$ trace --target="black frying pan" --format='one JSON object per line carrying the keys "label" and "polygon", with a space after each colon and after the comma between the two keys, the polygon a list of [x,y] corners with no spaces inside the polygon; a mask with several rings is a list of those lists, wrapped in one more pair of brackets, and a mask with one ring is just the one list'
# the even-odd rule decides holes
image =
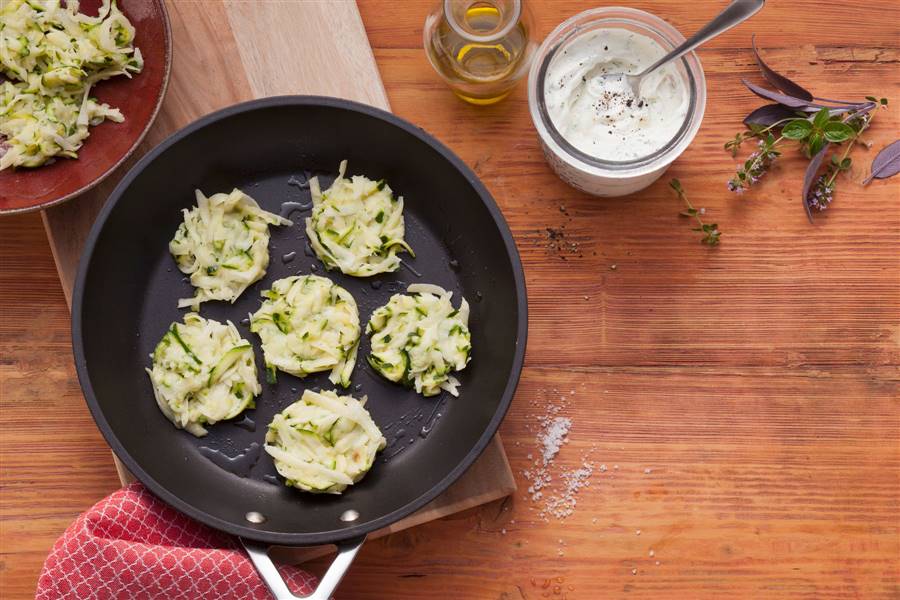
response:
{"label": "black frying pan", "polygon": [[[497,206],[477,177],[448,149],[420,129],[388,113],[353,102],[321,97],[278,97],[241,104],[207,116],[169,138],[140,161],[119,184],[93,226],[80,263],[73,304],[73,338],[77,372],[90,409],[102,433],[119,458],[156,495],[194,519],[244,539],[254,561],[278,597],[289,597],[266,557],[266,544],[299,545],[337,544],[342,553],[317,592],[327,598],[367,534],[402,519],[439,495],[473,463],[492,438],[512,399],[523,361],[528,324],[523,272],[513,239]],[[461,396],[426,398],[377,376],[367,365],[368,339],[363,335],[351,390],[370,399],[367,406],[389,443],[367,476],[340,496],[316,496],[284,486],[265,452],[254,461],[272,416],[298,398],[305,387],[332,389],[326,372],[301,379],[279,372],[277,385],[266,385],[248,419],[218,423],[201,439],[177,429],[158,411],[145,370],[152,350],[171,322],[182,319],[176,300],[193,294],[166,247],[181,219],[181,209],[193,205],[195,187],[209,194],[240,187],[268,210],[278,213],[284,201],[309,203],[309,191],[296,184],[317,173],[328,186],[341,159],[349,159],[349,173],[385,180],[406,200],[407,239],[416,251],[416,258],[403,257],[410,268],[369,279],[326,273],[356,297],[363,326],[374,308],[413,282],[435,283],[470,300],[473,360],[460,374]],[[263,364],[258,339],[241,320],[260,306],[259,293],[281,276],[325,270],[307,247],[302,210],[291,214],[294,227],[273,227],[267,276],[249,289],[232,305],[215,301],[202,305],[201,314],[221,321],[231,319],[256,349],[258,366]]]}

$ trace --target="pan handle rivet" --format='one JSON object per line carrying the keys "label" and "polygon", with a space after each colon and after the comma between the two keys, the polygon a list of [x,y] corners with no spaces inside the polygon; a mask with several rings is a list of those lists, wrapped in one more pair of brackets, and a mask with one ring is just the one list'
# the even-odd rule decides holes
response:
{"label": "pan handle rivet", "polygon": [[256,511],[251,511],[246,513],[245,518],[248,522],[256,524],[261,524],[266,521],[266,517],[262,514]]}
{"label": "pan handle rivet", "polygon": [[355,521],[359,518],[359,514],[356,510],[350,509],[344,512],[339,516],[340,520],[344,522],[351,522]]}

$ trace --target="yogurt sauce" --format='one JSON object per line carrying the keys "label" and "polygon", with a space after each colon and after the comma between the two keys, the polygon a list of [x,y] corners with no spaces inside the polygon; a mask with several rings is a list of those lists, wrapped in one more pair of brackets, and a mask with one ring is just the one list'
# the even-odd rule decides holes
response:
{"label": "yogurt sauce", "polygon": [[645,157],[663,148],[678,132],[687,117],[689,98],[686,83],[676,69],[677,62],[659,68],[642,80],[640,92],[636,97],[624,79],[604,78],[604,74],[639,73],[664,55],[665,51],[656,41],[647,36],[624,29],[609,28],[591,31],[576,37],[557,52],[547,69],[545,82],[544,99],[550,119],[563,138],[582,152],[601,160],[624,161]]}

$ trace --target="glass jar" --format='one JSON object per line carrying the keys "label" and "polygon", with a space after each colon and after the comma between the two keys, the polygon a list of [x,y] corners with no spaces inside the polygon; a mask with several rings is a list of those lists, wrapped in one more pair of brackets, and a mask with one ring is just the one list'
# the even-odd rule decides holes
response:
{"label": "glass jar", "polygon": [[629,194],[646,188],[662,175],[670,164],[684,151],[696,135],[702,121],[706,102],[706,82],[700,61],[693,51],[673,63],[678,77],[682,78],[689,93],[688,107],[684,123],[676,134],[658,150],[646,156],[620,161],[598,159],[576,148],[561,135],[550,119],[545,101],[545,82],[549,66],[556,55],[578,36],[600,29],[624,29],[651,38],[667,52],[683,42],[685,38],[672,26],[655,15],[639,10],[620,7],[605,7],[586,11],[572,17],[561,24],[546,38],[538,50],[530,70],[528,83],[529,107],[533,123],[538,132],[546,160],[561,179],[576,188],[597,196],[611,197]]}
{"label": "glass jar", "polygon": [[442,0],[426,20],[423,32],[423,40],[427,55],[433,67],[457,96],[470,103],[480,105],[492,104],[505,98],[528,70],[536,44],[531,41],[532,23],[530,12],[522,0]]}

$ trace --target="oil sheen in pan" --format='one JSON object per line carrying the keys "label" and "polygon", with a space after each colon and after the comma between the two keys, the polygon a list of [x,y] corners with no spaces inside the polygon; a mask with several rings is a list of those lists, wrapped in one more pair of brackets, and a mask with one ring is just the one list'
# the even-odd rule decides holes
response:
{"label": "oil sheen in pan", "polygon": [[[420,279],[454,291],[453,303],[459,304],[461,294],[457,279],[460,263],[446,251],[409,211],[405,211],[406,237],[418,255],[440,256],[442,260],[430,260],[431,269],[416,265],[416,261],[407,254],[402,255],[404,269],[370,278],[346,277],[338,271],[327,271],[311,250],[304,229],[312,204],[308,186],[309,177],[319,176],[321,185],[326,188],[333,182],[334,174],[300,170],[298,174],[281,175],[236,185],[248,193],[265,209],[285,216],[293,221],[293,227],[270,227],[270,257],[282,256],[282,260],[270,260],[265,278],[247,289],[234,305],[212,301],[203,305],[202,311],[205,316],[235,322],[241,332],[254,346],[258,367],[264,364],[257,337],[249,331],[249,319],[242,316],[254,312],[259,306],[260,293],[281,277],[311,273],[327,276],[351,292],[356,300],[363,330],[372,311],[388,301],[391,295],[405,291],[408,284]],[[245,411],[241,416],[209,427],[209,434],[194,443],[199,454],[220,468],[241,477],[248,477],[271,484],[283,485],[263,448],[265,427],[277,413],[298,399],[304,389],[334,389],[326,373],[312,374],[303,380],[279,371],[275,386],[263,382],[263,394],[256,398],[257,408]],[[387,440],[387,447],[380,453],[374,469],[412,447],[418,440],[426,438],[437,425],[447,394],[425,398],[404,387],[388,382],[371,370],[365,360],[368,353],[368,338],[363,334],[351,388],[339,392],[360,396],[379,391],[391,395],[391,403],[368,403],[367,407]],[[162,271],[157,270],[156,277],[164,276],[179,281],[189,295],[192,287],[167,265]],[[398,414],[395,408],[403,408],[403,413]]]}

